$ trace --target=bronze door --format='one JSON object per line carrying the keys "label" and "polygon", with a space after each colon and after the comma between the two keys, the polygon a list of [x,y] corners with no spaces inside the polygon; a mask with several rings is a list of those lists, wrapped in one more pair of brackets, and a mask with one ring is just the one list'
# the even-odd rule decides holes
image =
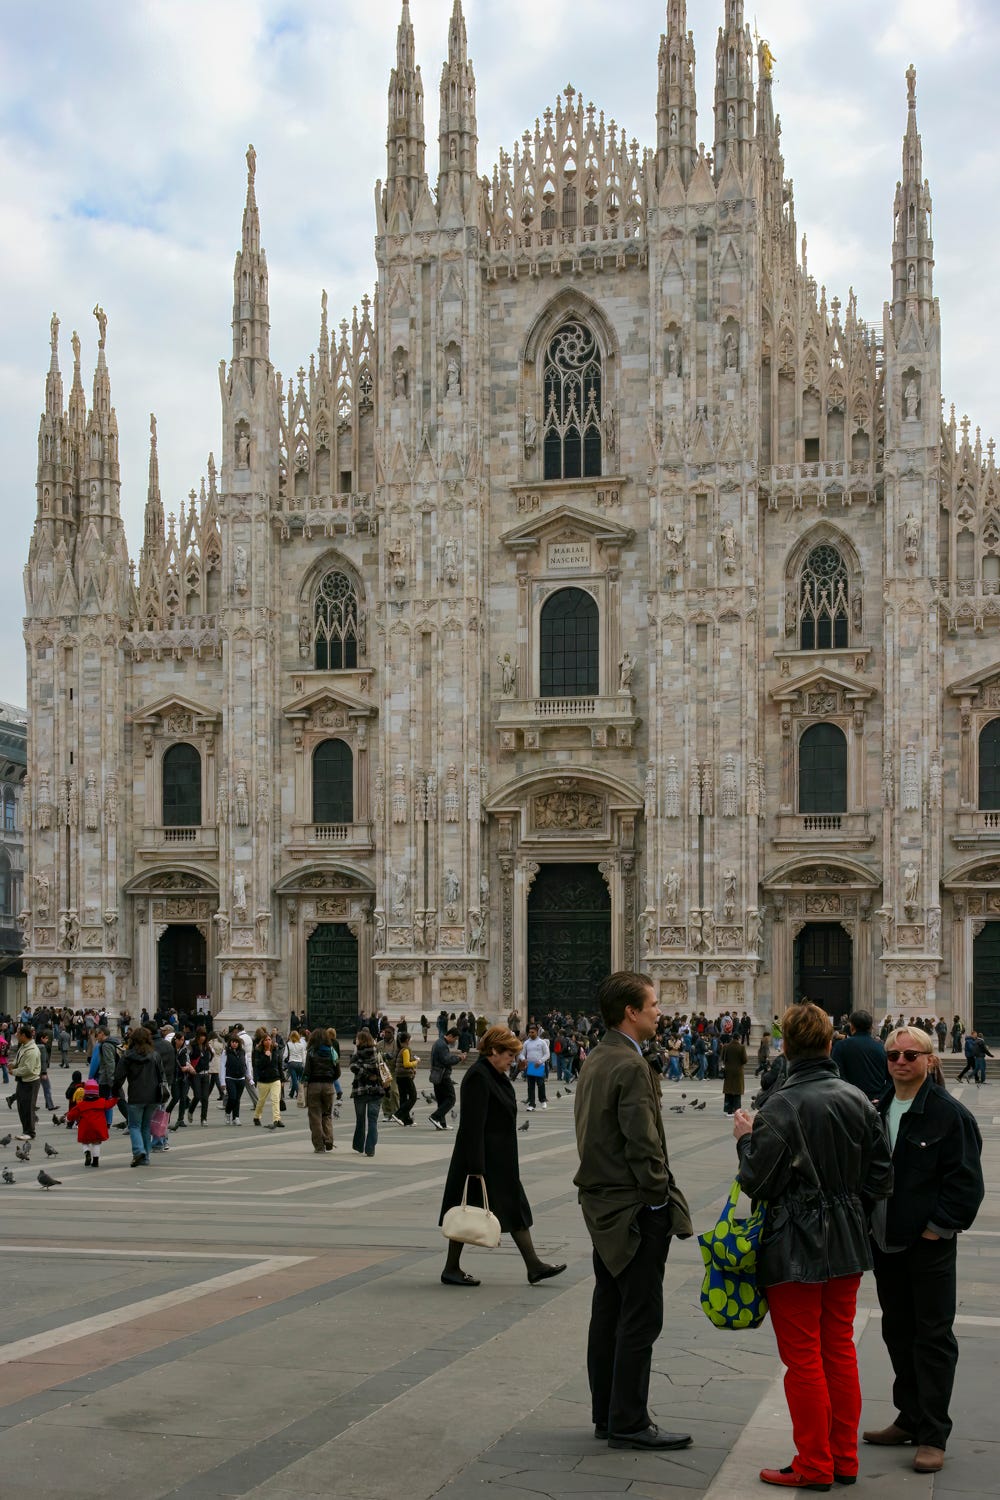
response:
{"label": "bronze door", "polygon": [[169,924],[159,940],[157,953],[158,965],[157,1007],[162,1011],[174,1008],[180,1014],[195,1015],[197,997],[207,993],[206,941],[196,926],[184,924]]}
{"label": "bronze door", "polygon": [[988,921],[973,942],[973,1029],[982,1033],[988,1042],[1000,1041],[1000,921]]}
{"label": "bronze door", "polygon": [[843,927],[836,923],[810,923],[805,926],[795,939],[794,960],[794,1002],[807,1000],[825,1009],[836,1018],[852,1011],[852,940]]}
{"label": "bronze door", "polygon": [[541,1016],[553,1009],[572,1012],[592,1010],[596,988],[611,970],[611,904],[609,890],[596,864],[548,864],[541,867],[529,893],[527,913],[527,1015]]}
{"label": "bronze door", "polygon": [[353,1035],[358,1015],[358,941],[345,923],[319,924],[307,941],[307,992],[306,1010],[309,1027],[332,1026]]}

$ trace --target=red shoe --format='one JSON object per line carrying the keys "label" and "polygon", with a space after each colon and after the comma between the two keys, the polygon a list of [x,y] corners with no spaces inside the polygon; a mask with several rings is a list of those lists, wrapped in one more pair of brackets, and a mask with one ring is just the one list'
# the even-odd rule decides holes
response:
{"label": "red shoe", "polygon": [[798,1474],[792,1465],[781,1469],[765,1469],[760,1471],[759,1476],[762,1482],[775,1486],[823,1492],[829,1492],[832,1488],[832,1482],[818,1481],[811,1481]]}

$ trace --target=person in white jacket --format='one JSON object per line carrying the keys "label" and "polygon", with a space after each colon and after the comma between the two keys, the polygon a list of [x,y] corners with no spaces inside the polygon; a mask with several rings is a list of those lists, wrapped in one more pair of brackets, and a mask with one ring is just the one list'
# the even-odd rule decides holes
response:
{"label": "person in white jacket", "polygon": [[538,1026],[531,1023],[518,1060],[526,1074],[528,1094],[527,1111],[533,1111],[536,1106],[536,1093],[542,1109],[547,1109],[545,1082],[550,1053],[550,1048],[547,1040],[539,1036]]}

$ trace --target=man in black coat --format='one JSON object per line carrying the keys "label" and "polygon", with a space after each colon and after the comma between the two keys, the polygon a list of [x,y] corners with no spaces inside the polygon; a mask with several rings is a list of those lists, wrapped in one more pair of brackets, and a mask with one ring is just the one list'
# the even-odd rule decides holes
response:
{"label": "man in black coat", "polygon": [[883,1043],[872,1035],[873,1018],[868,1011],[857,1010],[849,1016],[849,1034],[833,1045],[832,1056],[843,1080],[859,1088],[873,1103],[882,1097],[888,1086],[889,1081]]}
{"label": "man in black coat", "polygon": [[456,1104],[456,1094],[452,1078],[452,1068],[460,1061],[465,1061],[465,1054],[451,1051],[459,1035],[454,1025],[448,1027],[433,1045],[430,1056],[429,1079],[435,1093],[436,1107],[429,1118],[434,1128],[443,1132],[449,1129],[447,1117]]}
{"label": "man in black coat", "polygon": [[959,1349],[953,1332],[957,1295],[957,1234],[971,1227],[984,1196],[980,1131],[971,1113],[928,1075],[934,1040],[924,1030],[902,1028],[890,1033],[885,1046],[891,1085],[877,1106],[886,1125],[893,1154],[894,1190],[884,1212],[873,1220],[875,1278],[882,1311],[881,1329],[895,1373],[893,1396],[898,1415],[887,1428],[863,1432],[865,1442],[881,1446],[917,1444],[913,1467],[917,1472],[932,1473],[941,1470],[952,1425],[948,1412]]}

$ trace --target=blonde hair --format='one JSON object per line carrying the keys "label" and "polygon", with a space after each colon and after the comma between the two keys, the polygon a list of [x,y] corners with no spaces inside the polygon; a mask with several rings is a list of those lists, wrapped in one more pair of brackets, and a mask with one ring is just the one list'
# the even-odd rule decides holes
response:
{"label": "blonde hair", "polygon": [[913,1038],[917,1044],[916,1050],[929,1054],[933,1051],[933,1039],[919,1027],[902,1026],[896,1028],[887,1035],[884,1044],[886,1050],[897,1045],[899,1037],[904,1035]]}
{"label": "blonde hair", "polygon": [[288,1039],[290,1042],[297,1043],[301,1039],[298,1031],[292,1031]]}
{"label": "blonde hair", "polygon": [[500,1025],[488,1029],[483,1035],[478,1045],[479,1052],[485,1057],[491,1056],[494,1052],[503,1051],[520,1053],[522,1046],[521,1040],[507,1027]]}

